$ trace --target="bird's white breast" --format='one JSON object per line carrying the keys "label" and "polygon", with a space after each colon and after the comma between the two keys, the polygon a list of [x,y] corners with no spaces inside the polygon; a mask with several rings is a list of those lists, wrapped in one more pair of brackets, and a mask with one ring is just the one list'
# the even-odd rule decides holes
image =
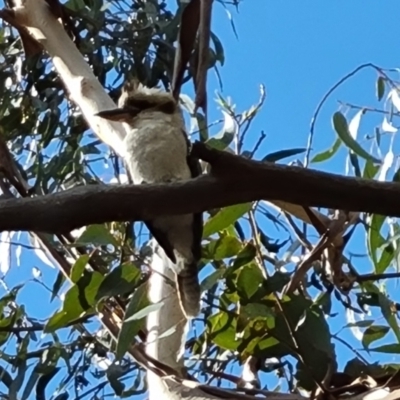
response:
{"label": "bird's white breast", "polygon": [[191,176],[186,157],[188,152],[183,130],[184,128],[181,121],[180,116],[175,114],[171,115],[159,112],[145,113],[144,116],[136,118],[134,123],[125,139],[125,144],[127,152],[126,158],[133,181],[138,184],[144,182],[149,183],[164,182],[189,179]]}

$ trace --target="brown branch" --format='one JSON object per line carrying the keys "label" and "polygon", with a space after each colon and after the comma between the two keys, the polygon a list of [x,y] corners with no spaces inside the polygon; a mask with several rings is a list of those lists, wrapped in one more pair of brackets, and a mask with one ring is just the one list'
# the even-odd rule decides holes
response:
{"label": "brown branch", "polygon": [[176,100],[179,96],[179,95],[185,71],[186,71],[189,60],[192,53],[198,30],[200,19],[200,0],[191,0],[186,6],[182,12],[181,23],[178,35],[178,41],[174,63],[174,68],[171,89]]}
{"label": "brown branch", "polygon": [[63,192],[40,197],[19,199],[6,199],[0,201],[0,231],[9,230],[22,230],[56,232],[65,232],[85,225],[110,221],[143,220],[162,215],[174,215],[209,210],[214,208],[263,199],[272,201],[277,200],[295,204],[373,213],[400,217],[400,184],[392,182],[380,182],[342,176],[290,166],[285,166],[248,160],[242,157],[212,149],[200,143],[195,143],[193,150],[194,155],[212,164],[212,174],[188,181],[169,184],[149,185],[92,185],[85,187],[77,187]]}
{"label": "brown branch", "polygon": [[207,111],[207,73],[210,61],[209,58],[210,31],[212,11],[212,0],[202,0],[200,3],[200,20],[198,32],[199,39],[198,40],[198,62],[196,76],[194,80],[196,93],[195,100],[195,110],[196,112],[198,107],[201,107],[206,118],[208,114]]}

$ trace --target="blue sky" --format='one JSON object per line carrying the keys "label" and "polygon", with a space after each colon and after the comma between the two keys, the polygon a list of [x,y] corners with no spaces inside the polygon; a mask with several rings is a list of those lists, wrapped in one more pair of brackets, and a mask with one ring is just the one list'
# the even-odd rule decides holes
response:
{"label": "blue sky", "polygon": [[[213,28],[225,46],[226,64],[220,70],[223,77],[224,93],[231,96],[240,109],[246,107],[258,98],[258,84],[266,84],[267,99],[263,112],[254,123],[252,131],[255,136],[262,129],[269,135],[263,150],[267,152],[292,146],[300,147],[306,144],[310,120],[315,109],[322,97],[333,84],[360,64],[371,62],[384,67],[395,67],[399,64],[400,56],[395,39],[398,13],[400,4],[388,1],[384,7],[378,2],[371,2],[281,1],[253,0],[243,2],[239,8],[239,15],[232,11],[239,38],[235,38],[222,6],[216,3],[214,9]],[[324,108],[317,125],[315,149],[320,150],[333,143],[334,135],[330,123],[330,117],[336,109],[336,100],[340,99],[359,104],[366,104],[375,99],[375,73],[370,70],[361,73],[338,90]],[[218,85],[211,72],[209,84],[210,92]]]}
{"label": "blue sky", "polygon": [[[219,68],[223,83],[223,96],[231,96],[239,111],[246,109],[258,101],[260,84],[266,85],[267,99],[263,109],[253,123],[247,144],[250,149],[262,131],[266,132],[267,137],[255,158],[277,150],[306,146],[311,117],[322,97],[339,79],[361,64],[371,62],[385,68],[400,67],[400,54],[398,40],[398,18],[400,14],[400,3],[393,1],[378,2],[355,0],[347,2],[341,1],[300,1],[244,0],[239,8],[239,13],[229,6],[238,34],[238,40],[232,31],[231,24],[223,7],[215,1],[212,25],[225,50],[225,65]],[[347,82],[333,94],[324,107],[317,122],[313,148],[315,154],[331,146],[336,137],[331,125],[331,117],[338,107],[337,100],[363,105],[379,106],[375,96],[376,73],[371,70],[365,70]],[[10,270],[6,280],[10,286],[27,279],[34,264],[43,267],[44,279],[50,287],[54,279],[54,271],[44,265],[30,252],[23,250],[21,266]],[[43,318],[50,314],[44,305],[50,297],[43,289],[37,290],[30,285],[35,294],[31,291],[21,292],[20,301],[26,304],[27,310]],[[210,121],[222,117],[213,100],[215,90],[220,90],[215,75],[211,70],[208,83]],[[344,174],[346,150],[342,149],[337,157],[325,165],[313,165],[311,167]],[[370,134],[381,119],[376,116],[366,116],[361,125],[360,135]],[[366,253],[361,229],[350,245],[353,252]],[[352,355],[340,347],[340,365]],[[359,265],[366,271],[371,269],[368,260],[362,259]],[[343,316],[332,322],[337,329],[343,325]],[[351,335],[345,335],[346,341],[357,343]],[[192,93],[188,85],[183,92]],[[389,360],[378,355],[375,359]]]}

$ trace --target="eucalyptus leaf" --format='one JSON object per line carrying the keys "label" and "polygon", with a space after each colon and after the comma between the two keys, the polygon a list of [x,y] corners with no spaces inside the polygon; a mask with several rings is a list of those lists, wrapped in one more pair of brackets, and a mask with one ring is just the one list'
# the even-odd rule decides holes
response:
{"label": "eucalyptus leaf", "polygon": [[206,142],[207,145],[218,150],[223,150],[227,148],[238,134],[239,130],[238,124],[234,117],[227,112],[223,110],[224,120],[224,125],[222,129],[218,134],[213,137],[208,139]]}
{"label": "eucalyptus leaf", "polygon": [[360,146],[352,137],[350,133],[346,119],[341,112],[336,112],[333,116],[333,120],[332,118],[334,128],[339,137],[347,147],[359,156],[367,160],[370,160],[376,163],[380,163],[380,160],[376,158],[371,155]]}
{"label": "eucalyptus leaf", "polygon": [[311,163],[316,163],[325,161],[329,160],[332,156],[336,154],[342,143],[341,139],[337,138],[334,143],[332,147],[316,155],[312,158]]}
{"label": "eucalyptus leaf", "polygon": [[82,254],[76,261],[72,267],[70,275],[71,281],[74,283],[78,282],[84,272],[86,266],[90,258],[91,257],[87,254]]}
{"label": "eucalyptus leaf", "polygon": [[125,319],[124,318],[124,322],[129,322],[133,321],[140,320],[148,316],[150,313],[158,311],[162,308],[164,304],[163,302],[158,302],[160,303],[151,304],[145,307],[137,312],[133,315]]}
{"label": "eucalyptus leaf", "polygon": [[400,328],[397,321],[397,318],[393,312],[392,307],[392,302],[388,299],[386,295],[382,293],[378,293],[378,298],[382,313],[384,317],[393,331],[396,337],[399,344],[400,344]]}
{"label": "eucalyptus leaf", "polygon": [[381,76],[379,76],[376,82],[376,94],[379,101],[383,98],[385,90],[385,79]]}
{"label": "eucalyptus leaf", "polygon": [[102,282],[96,295],[96,301],[97,301],[104,297],[109,297],[118,295],[122,295],[131,292],[133,289],[135,284],[141,276],[141,272],[139,268],[133,264],[127,263],[119,266],[115,268],[105,276]]}
{"label": "eucalyptus leaf", "polygon": [[236,255],[241,251],[242,247],[241,241],[234,236],[224,236],[216,240],[213,240],[209,243],[203,248],[202,257],[206,259],[217,261],[232,257]]}
{"label": "eucalyptus leaf", "polygon": [[210,36],[212,41],[214,45],[216,55],[216,59],[220,62],[221,65],[224,65],[225,59],[224,51],[223,46],[221,42],[217,36],[212,32],[210,32]]}
{"label": "eucalyptus leaf", "polygon": [[400,344],[394,343],[392,344],[388,344],[380,346],[373,348],[369,348],[370,353],[372,351],[381,353],[394,354],[398,355],[400,352]]}
{"label": "eucalyptus leaf", "polygon": [[144,283],[137,288],[134,293],[127,307],[125,312],[124,321],[119,334],[117,342],[116,356],[119,361],[124,356],[130,345],[134,343],[135,337],[139,331],[144,325],[144,318],[138,319],[133,319],[129,322],[125,322],[131,317],[137,315],[138,312],[146,307],[150,304],[147,295],[147,289],[148,287],[146,283]]}
{"label": "eucalyptus leaf", "polygon": [[375,273],[379,274],[385,272],[390,265],[393,259],[394,255],[393,251],[391,247],[387,245],[387,242],[380,232],[386,219],[386,217],[374,214],[371,218],[368,228],[367,235],[367,245],[368,253],[372,260],[375,268]]}
{"label": "eucalyptus leaf", "polygon": [[210,327],[210,336],[213,342],[217,345],[224,349],[230,350],[232,351],[236,350],[240,342],[236,338],[236,319],[232,315],[225,312],[219,312],[208,318],[208,323]]}
{"label": "eucalyptus leaf", "polygon": [[223,208],[215,215],[207,220],[204,226],[203,233],[203,238],[207,238],[213,234],[219,232],[228,227],[234,223],[246,213],[250,211],[252,207],[252,203],[243,203],[241,204],[235,205]]}
{"label": "eucalyptus leaf", "polygon": [[212,273],[203,280],[201,284],[201,291],[207,291],[211,289],[214,285],[218,283],[218,282],[224,275],[226,270],[222,267]]}
{"label": "eucalyptus leaf", "polygon": [[271,153],[265,156],[262,160],[262,161],[269,162],[274,162],[303,153],[308,149],[305,148],[296,148],[292,149],[282,150],[275,152]]}
{"label": "eucalyptus leaf", "polygon": [[118,244],[114,237],[104,225],[91,225],[85,229],[85,230],[81,235],[76,241],[77,245],[87,244],[98,245],[113,245],[117,247]]}
{"label": "eucalyptus leaf", "polygon": [[69,289],[65,295],[64,301],[62,305],[62,309],[53,314],[47,322],[44,329],[45,332],[53,332],[60,328],[64,327],[86,313],[91,311],[93,306],[94,306],[97,292],[104,278],[98,271],[86,271],[78,282]]}
{"label": "eucalyptus leaf", "polygon": [[368,349],[370,344],[377,340],[379,340],[383,338],[390,330],[390,328],[386,326],[378,325],[373,325],[368,327],[365,331],[363,335],[362,342],[364,348]]}

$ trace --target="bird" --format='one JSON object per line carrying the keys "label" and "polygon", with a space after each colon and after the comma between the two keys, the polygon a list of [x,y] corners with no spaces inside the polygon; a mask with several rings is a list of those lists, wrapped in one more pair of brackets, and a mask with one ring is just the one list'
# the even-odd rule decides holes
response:
{"label": "bird", "polygon": [[[125,83],[118,101],[118,108],[97,113],[99,117],[128,124],[127,134],[124,140],[125,152],[125,161],[134,184],[144,184],[165,183],[191,179],[202,174],[199,160],[191,155],[191,144],[187,136],[182,112],[178,102],[171,93],[156,87],[149,88],[134,79]],[[198,264],[201,258],[201,244],[203,229],[203,218],[202,213],[196,213],[176,216],[162,216],[149,220],[143,221],[152,235],[158,243],[172,263],[171,267],[175,274],[178,297],[184,316],[188,319],[196,317],[200,311],[200,288],[198,276]]]}

